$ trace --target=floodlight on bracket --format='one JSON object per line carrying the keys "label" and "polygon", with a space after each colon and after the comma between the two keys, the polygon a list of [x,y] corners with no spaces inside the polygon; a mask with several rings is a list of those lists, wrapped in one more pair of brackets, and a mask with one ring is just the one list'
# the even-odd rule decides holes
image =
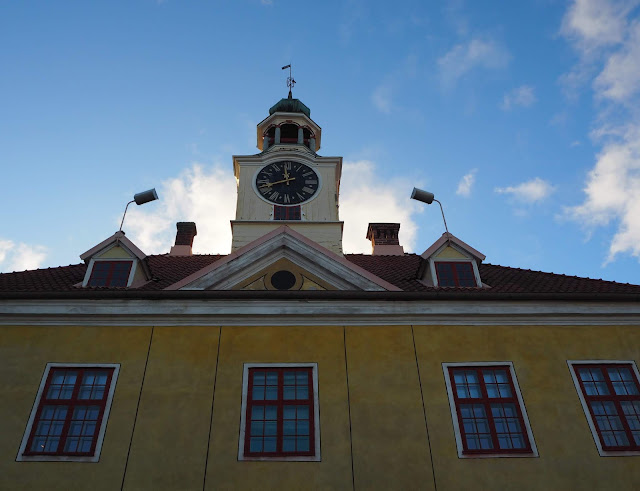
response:
{"label": "floodlight on bracket", "polygon": [[434,201],[440,205],[442,217],[447,235],[449,235],[448,229],[442,205],[440,201],[436,199],[433,193],[414,187],[410,198],[430,205]]}
{"label": "floodlight on bracket", "polygon": [[128,202],[125,208],[119,231],[121,232],[126,215],[127,211],[129,205],[134,202],[138,205],[140,205],[159,199],[155,188],[149,190],[138,193],[134,195],[134,199]]}

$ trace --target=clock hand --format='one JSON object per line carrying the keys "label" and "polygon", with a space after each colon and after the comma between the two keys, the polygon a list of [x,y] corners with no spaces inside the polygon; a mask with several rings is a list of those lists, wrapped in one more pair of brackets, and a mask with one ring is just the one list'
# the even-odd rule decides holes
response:
{"label": "clock hand", "polygon": [[[289,178],[278,181],[273,182],[264,184],[268,187],[270,187],[276,184],[282,183],[285,182],[289,183],[289,181],[297,179],[294,177],[291,178]],[[263,187],[265,186],[260,186]]]}

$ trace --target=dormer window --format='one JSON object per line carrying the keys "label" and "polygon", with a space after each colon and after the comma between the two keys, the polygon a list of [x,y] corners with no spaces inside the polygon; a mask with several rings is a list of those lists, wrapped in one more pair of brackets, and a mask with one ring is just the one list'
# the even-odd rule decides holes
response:
{"label": "dormer window", "polygon": [[133,261],[109,261],[95,261],[89,279],[87,286],[92,287],[126,287],[129,283],[129,279],[133,263]]}
{"label": "dormer window", "polygon": [[119,231],[80,256],[87,265],[87,270],[83,282],[76,285],[78,287],[134,288],[143,285],[152,278],[146,259],[146,255],[126,237],[123,232]]}
{"label": "dormer window", "polygon": [[472,263],[467,261],[463,262],[452,262],[436,261],[435,264],[438,286],[445,287],[474,287],[478,286],[475,277]]}
{"label": "dormer window", "polygon": [[425,262],[420,274],[421,283],[429,286],[449,288],[454,287],[471,288],[488,287],[481,281],[479,265],[485,259],[484,255],[450,233],[446,232],[421,255]]}

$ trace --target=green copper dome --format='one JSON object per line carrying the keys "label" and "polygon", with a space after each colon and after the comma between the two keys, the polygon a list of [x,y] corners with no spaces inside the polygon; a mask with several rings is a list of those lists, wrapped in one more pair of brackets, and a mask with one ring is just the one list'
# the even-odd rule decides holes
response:
{"label": "green copper dome", "polygon": [[310,117],[310,109],[303,103],[299,99],[289,98],[283,98],[268,110],[270,115],[276,112],[303,113],[308,117]]}

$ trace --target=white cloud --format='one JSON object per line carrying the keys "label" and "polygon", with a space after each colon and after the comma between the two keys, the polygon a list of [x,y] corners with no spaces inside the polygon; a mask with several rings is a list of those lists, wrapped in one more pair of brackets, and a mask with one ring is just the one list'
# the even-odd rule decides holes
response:
{"label": "white cloud", "polygon": [[[582,60],[587,60],[594,67],[592,71],[594,96],[600,103],[595,128],[590,136],[603,147],[595,157],[595,165],[588,173],[584,189],[585,196],[582,203],[565,209],[564,216],[576,221],[592,233],[595,227],[613,225],[617,228],[610,241],[607,262],[614,260],[618,254],[627,253],[640,258],[640,155],[640,116],[636,109],[640,101],[640,21],[633,9],[640,4],[640,0],[576,0],[569,8],[564,20],[562,33],[570,40]],[[622,107],[629,111],[619,111]]]}
{"label": "white cloud", "polygon": [[456,84],[457,80],[473,69],[477,67],[488,69],[500,69],[506,67],[509,61],[510,56],[507,50],[496,42],[492,40],[486,40],[475,38],[465,44],[459,44],[455,46],[447,53],[438,60],[438,64],[441,80],[444,86],[451,86]]}
{"label": "white cloud", "polygon": [[[566,73],[561,76],[559,80],[567,97],[572,100],[576,100],[582,87],[586,86],[600,71],[599,65],[621,44],[628,43],[629,20],[628,15],[634,8],[640,4],[640,0],[574,0],[569,7],[563,19],[560,33],[568,39],[575,48],[580,58],[578,62]],[[612,81],[603,76],[599,83],[603,85],[609,85]],[[627,65],[628,69],[634,67]]]}
{"label": "white cloud", "polygon": [[387,114],[391,113],[391,106],[392,102],[391,98],[392,94],[391,87],[387,84],[382,84],[375,89],[372,95],[372,101],[375,107],[381,112]]}
{"label": "white cloud", "polygon": [[460,181],[457,189],[456,194],[467,197],[471,195],[471,189],[475,181],[475,175],[478,169],[472,169],[471,171],[463,176]]}
{"label": "white cloud", "polygon": [[501,194],[508,194],[513,196],[516,200],[527,203],[534,203],[542,200],[549,196],[555,189],[550,183],[538,177],[514,186],[500,187],[495,187],[495,192]]}
{"label": "white cloud", "polygon": [[41,267],[47,255],[47,249],[39,245],[31,245],[23,243],[16,243],[10,240],[4,239],[0,239],[0,270],[6,272],[30,270]]}
{"label": "white cloud", "polygon": [[587,196],[582,204],[565,209],[565,214],[589,228],[606,225],[613,221],[619,221],[618,229],[611,242],[609,250],[609,261],[622,252],[628,252],[635,256],[640,256],[640,124],[628,128],[621,138],[607,142],[597,157],[595,166],[589,173],[584,191]]}
{"label": "white cloud", "polygon": [[131,240],[147,254],[157,254],[168,253],[175,240],[175,223],[179,221],[195,221],[199,232],[194,241],[194,252],[204,254],[229,253],[231,244],[231,234],[229,221],[234,218],[236,205],[236,181],[231,171],[226,171],[220,164],[209,167],[195,163],[175,177],[165,181],[158,187],[159,201],[145,206],[130,209],[125,220],[124,229]]}
{"label": "white cloud", "polygon": [[533,105],[536,101],[536,99],[533,86],[523,85],[513,89],[504,95],[501,106],[503,110],[507,111],[516,106],[529,107]]}
{"label": "white cloud", "polygon": [[416,202],[412,202],[409,198],[413,183],[406,179],[397,179],[387,180],[379,177],[375,170],[376,165],[367,159],[358,161],[344,161],[340,189],[341,193],[340,202],[340,219],[344,221],[343,248],[346,253],[371,253],[371,242],[365,238],[367,230],[368,223],[385,222],[401,223],[399,242],[404,248],[406,252],[413,250],[415,245],[417,226],[413,216],[421,210]]}
{"label": "white cloud", "polygon": [[269,5],[269,6],[273,5],[273,0],[260,0],[261,4],[264,5]]}
{"label": "white cloud", "polygon": [[634,22],[629,30],[629,36],[620,50],[612,54],[607,59],[604,68],[594,81],[594,86],[598,94],[619,103],[627,103],[640,89],[640,22]]}
{"label": "white cloud", "polygon": [[11,249],[13,249],[15,245],[13,241],[7,240],[0,240],[0,265],[4,262]]}
{"label": "white cloud", "polygon": [[626,31],[627,15],[640,1],[636,0],[575,0],[568,10],[562,21],[561,33],[574,41],[585,54],[589,54],[595,49],[621,42]]}

